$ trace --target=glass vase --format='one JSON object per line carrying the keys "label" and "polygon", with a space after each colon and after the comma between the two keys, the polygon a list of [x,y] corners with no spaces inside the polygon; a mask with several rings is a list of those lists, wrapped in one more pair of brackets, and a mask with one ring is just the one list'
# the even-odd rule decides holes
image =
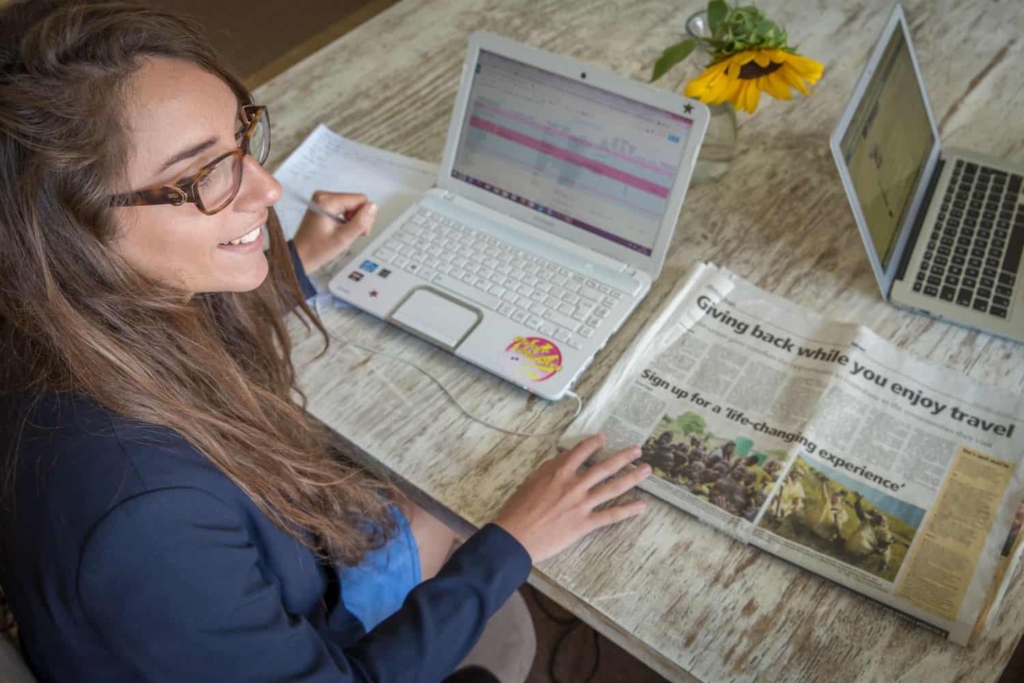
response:
{"label": "glass vase", "polygon": [[[691,182],[693,184],[713,182],[726,173],[736,154],[738,124],[735,110],[732,104],[725,103],[720,105],[709,105],[710,116],[707,130],[697,160]],[[699,11],[690,16],[686,23],[686,32],[691,39],[708,38],[712,35],[708,25],[705,11]],[[697,59],[702,70],[711,64],[712,56],[703,43],[699,43]]]}

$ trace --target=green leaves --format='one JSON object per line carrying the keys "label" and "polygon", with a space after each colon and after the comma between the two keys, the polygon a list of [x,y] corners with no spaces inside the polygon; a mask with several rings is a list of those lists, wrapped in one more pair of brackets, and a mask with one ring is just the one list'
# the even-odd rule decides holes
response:
{"label": "green leaves", "polygon": [[711,34],[710,38],[690,38],[666,48],[655,64],[650,82],[656,81],[675,65],[688,57],[699,44],[710,50],[714,64],[743,50],[760,49],[778,49],[789,50],[787,33],[783,27],[767,18],[765,14],[753,4],[744,6],[732,5],[726,0],[709,0],[707,6],[707,21]]}
{"label": "green leaves", "polygon": [[785,29],[767,18],[763,12],[754,5],[741,6],[728,4],[725,0],[710,0],[707,9],[708,23],[712,33],[712,38],[706,41],[714,52],[716,58],[723,58],[747,49],[758,49],[785,48],[788,40]]}
{"label": "green leaves", "polygon": [[729,12],[729,8],[725,0],[709,0],[707,12],[709,27],[713,34],[717,34],[717,29],[720,23],[725,20]]}
{"label": "green leaves", "polygon": [[696,39],[687,39],[665,49],[660,57],[655,64],[650,82],[656,81],[675,65],[688,57],[695,48],[697,44]]}

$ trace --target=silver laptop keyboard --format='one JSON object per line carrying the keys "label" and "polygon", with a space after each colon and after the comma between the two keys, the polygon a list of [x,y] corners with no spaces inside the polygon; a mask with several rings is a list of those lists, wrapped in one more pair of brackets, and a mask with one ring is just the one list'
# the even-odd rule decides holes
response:
{"label": "silver laptop keyboard", "polygon": [[625,296],[623,292],[491,236],[421,207],[396,233],[375,251],[374,256],[381,261],[455,293],[531,329],[578,349],[605,325],[612,309]]}
{"label": "silver laptop keyboard", "polygon": [[1011,174],[958,160],[946,191],[938,218],[928,237],[929,242],[913,287],[915,291],[1004,319],[1008,317],[1024,244],[1024,204],[1020,203],[1023,176]]}

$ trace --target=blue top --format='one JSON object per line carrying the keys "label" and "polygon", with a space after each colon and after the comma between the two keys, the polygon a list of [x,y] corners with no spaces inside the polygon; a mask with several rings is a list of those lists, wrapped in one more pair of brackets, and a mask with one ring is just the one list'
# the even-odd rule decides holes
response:
{"label": "blue top", "polygon": [[[360,570],[345,570],[325,561],[276,527],[249,498],[175,431],[123,418],[83,397],[48,395],[36,404],[19,440],[23,403],[8,395],[0,399],[0,455],[16,448],[13,500],[0,511],[0,580],[19,625],[28,661],[41,681],[394,681],[437,681],[447,676],[472,648],[489,618],[526,579],[532,562],[524,548],[500,527],[488,524],[459,548],[435,577],[411,589],[398,611],[387,617],[365,586],[376,565],[387,571],[388,560],[372,554]],[[410,586],[420,568],[399,562],[393,569]],[[413,543],[403,518],[397,543]],[[388,586],[379,587],[382,602],[387,602]],[[300,270],[305,293],[311,289]]]}

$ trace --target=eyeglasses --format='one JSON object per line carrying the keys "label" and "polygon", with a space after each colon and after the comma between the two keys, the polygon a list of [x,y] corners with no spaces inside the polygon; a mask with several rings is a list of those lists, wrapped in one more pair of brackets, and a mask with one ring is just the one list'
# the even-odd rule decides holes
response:
{"label": "eyeglasses", "polygon": [[267,160],[270,147],[270,121],[266,106],[246,105],[241,108],[240,117],[245,125],[236,135],[240,147],[224,154],[202,168],[193,176],[179,180],[173,184],[150,188],[111,197],[111,206],[140,206],[169,204],[177,206],[187,203],[194,203],[203,214],[212,215],[226,208],[237,195],[241,185],[244,156],[251,154],[261,166]]}

